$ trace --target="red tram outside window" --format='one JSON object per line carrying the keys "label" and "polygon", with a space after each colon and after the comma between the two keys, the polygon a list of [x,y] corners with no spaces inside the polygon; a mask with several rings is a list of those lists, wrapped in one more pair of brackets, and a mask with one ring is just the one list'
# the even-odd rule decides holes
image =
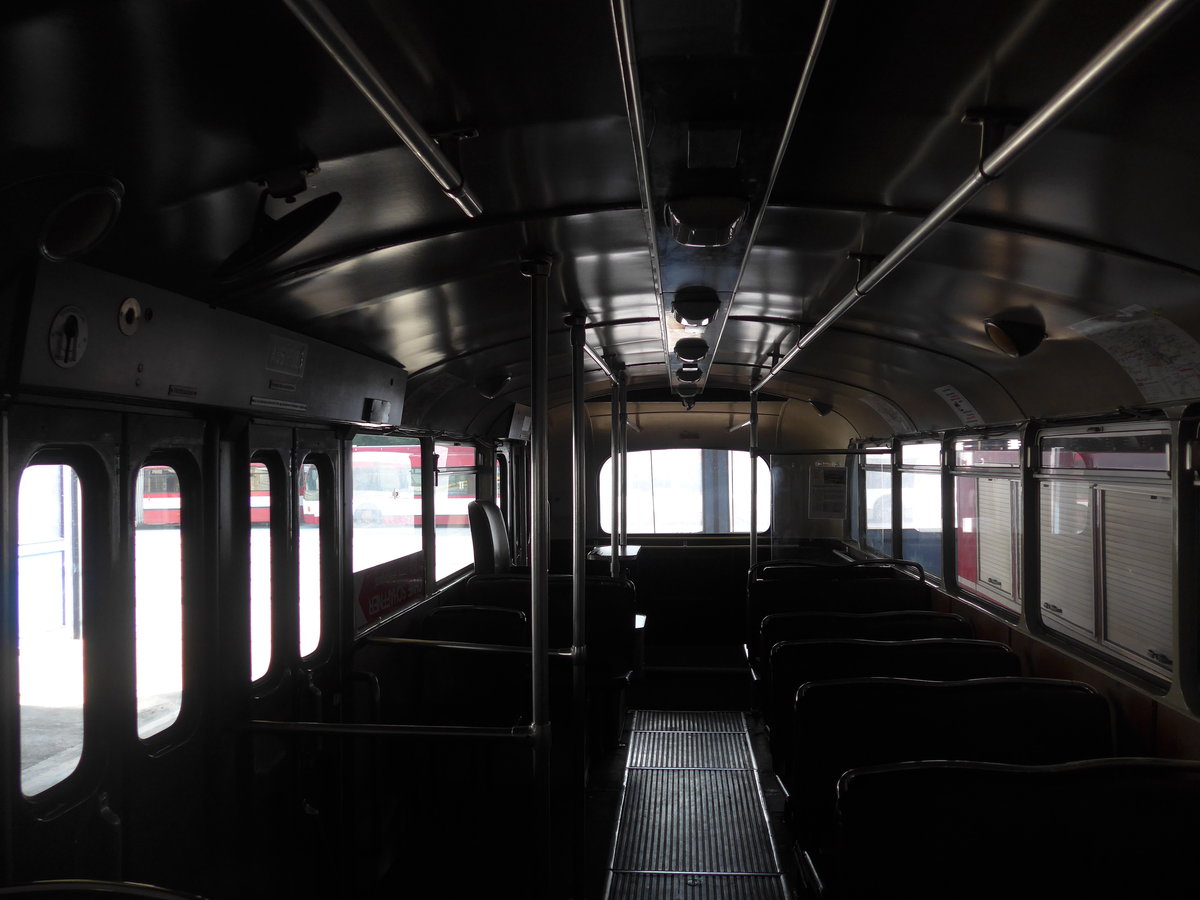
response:
{"label": "red tram outside window", "polygon": [[[362,525],[405,525],[420,526],[422,522],[421,448],[419,444],[407,445],[357,445],[352,447],[353,516],[356,523]],[[474,478],[460,473],[451,473],[444,478],[445,496],[439,498],[436,525],[468,525],[467,505],[476,498]],[[303,525],[313,525],[321,520],[315,468],[306,464],[301,477],[301,508]],[[439,458],[439,468],[463,468],[477,466],[476,448],[470,445],[439,445],[439,453],[444,453],[446,458]]]}
{"label": "red tram outside window", "polygon": [[[137,480],[135,526],[150,525],[179,526],[181,522],[181,504],[179,480],[175,471],[172,467],[149,465],[140,470]],[[250,514],[252,523],[270,522],[270,501],[269,480],[261,466],[257,468],[250,466]]]}

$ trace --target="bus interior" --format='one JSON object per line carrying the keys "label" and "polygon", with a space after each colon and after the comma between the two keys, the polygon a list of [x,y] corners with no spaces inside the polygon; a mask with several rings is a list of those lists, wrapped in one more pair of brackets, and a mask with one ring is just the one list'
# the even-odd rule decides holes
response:
{"label": "bus interior", "polygon": [[1130,896],[1189,883],[1200,804],[1200,221],[1200,12],[1188,0],[686,0],[426,4],[399,0],[9,0],[0,16],[0,509],[0,897],[347,898],[497,896],[620,899]]}

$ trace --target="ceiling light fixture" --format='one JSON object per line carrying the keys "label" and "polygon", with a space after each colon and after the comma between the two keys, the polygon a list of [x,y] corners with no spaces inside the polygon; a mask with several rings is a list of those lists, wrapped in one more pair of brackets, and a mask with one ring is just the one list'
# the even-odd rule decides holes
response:
{"label": "ceiling light fixture", "polygon": [[720,308],[720,299],[716,291],[709,287],[696,285],[682,288],[676,293],[673,303],[675,318],[681,324],[687,327],[700,327],[707,326]]}
{"label": "ceiling light fixture", "polygon": [[700,338],[683,338],[675,343],[674,351],[679,359],[686,362],[696,362],[704,358],[710,350],[707,342]]}
{"label": "ceiling light fixture", "polygon": [[1015,310],[997,316],[984,318],[984,326],[987,336],[1000,351],[1012,358],[1023,357],[1033,352],[1041,343],[1046,336],[1044,324],[1039,313],[1035,310]]}
{"label": "ceiling light fixture", "polygon": [[747,205],[746,200],[732,197],[692,197],[673,200],[667,203],[665,210],[667,223],[676,242],[686,247],[709,248],[726,246],[732,242],[746,215]]}

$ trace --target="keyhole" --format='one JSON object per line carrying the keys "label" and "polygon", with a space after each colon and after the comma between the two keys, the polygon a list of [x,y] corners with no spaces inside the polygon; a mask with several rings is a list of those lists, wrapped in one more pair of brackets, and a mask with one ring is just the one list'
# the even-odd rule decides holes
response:
{"label": "keyhole", "polygon": [[71,368],[78,364],[87,351],[89,336],[88,320],[78,307],[69,306],[61,308],[52,321],[48,335],[48,349],[55,364],[63,368]]}
{"label": "keyhole", "polygon": [[76,315],[68,315],[64,321],[63,326],[64,345],[63,354],[64,363],[70,364],[76,362],[77,345],[79,333],[79,323]]}

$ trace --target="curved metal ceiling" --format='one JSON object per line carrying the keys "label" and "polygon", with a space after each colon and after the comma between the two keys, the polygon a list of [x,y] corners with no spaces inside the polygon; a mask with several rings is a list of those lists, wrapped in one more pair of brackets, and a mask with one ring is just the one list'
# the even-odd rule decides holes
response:
{"label": "curved metal ceiling", "polygon": [[[407,422],[486,431],[528,393],[528,291],[517,264],[530,251],[556,256],[550,292],[558,315],[585,315],[592,346],[628,370],[632,387],[668,390],[663,302],[656,286],[611,7],[608,2],[483,4],[466,16],[455,5],[349,0],[336,6],[339,18],[390,87],[476,193],[484,214],[467,220],[338,67],[282,5],[134,0],[11,3],[0,26],[4,130],[6,266],[23,251],[59,180],[79,172],[115,177],[126,186],[123,215],[88,263],[298,330],[403,366],[411,373]],[[1101,87],[778,377],[769,390],[784,397],[833,396],[863,433],[893,427],[861,398],[883,398],[920,430],[962,423],[937,390],[948,385],[968,395],[986,421],[1071,414],[1197,399],[1200,389],[1185,378],[1152,390],[1086,323],[1138,306],[1127,332],[1182,335],[1172,360],[1199,359],[1200,233],[1193,207],[1200,192],[1200,70],[1193,49],[1200,17],[1193,6]],[[980,162],[981,130],[963,119],[984,112],[994,138],[1040,106],[1144,8],[1137,0],[1032,0],[1003,4],[841,0],[836,8],[752,249],[731,270],[741,283],[705,364],[707,389],[746,391]],[[818,18],[817,3],[630,2],[646,122],[645,140],[656,222],[673,197],[763,194]],[[318,230],[269,264],[231,283],[215,278],[217,266],[251,236],[263,181],[278,186],[288,173],[304,175],[296,204],[337,192],[342,202]],[[986,341],[982,321],[1012,310],[1034,311],[1048,337],[1030,357],[1009,360]],[[740,135],[733,182],[686,163],[690,136],[717,162],[733,131]],[[566,402],[569,352],[565,324],[551,335],[552,402]],[[501,395],[487,400],[474,384],[510,375]],[[274,219],[296,207],[280,196],[264,208]],[[591,393],[607,391],[607,378],[589,363]],[[681,285],[697,270],[684,264]]]}

